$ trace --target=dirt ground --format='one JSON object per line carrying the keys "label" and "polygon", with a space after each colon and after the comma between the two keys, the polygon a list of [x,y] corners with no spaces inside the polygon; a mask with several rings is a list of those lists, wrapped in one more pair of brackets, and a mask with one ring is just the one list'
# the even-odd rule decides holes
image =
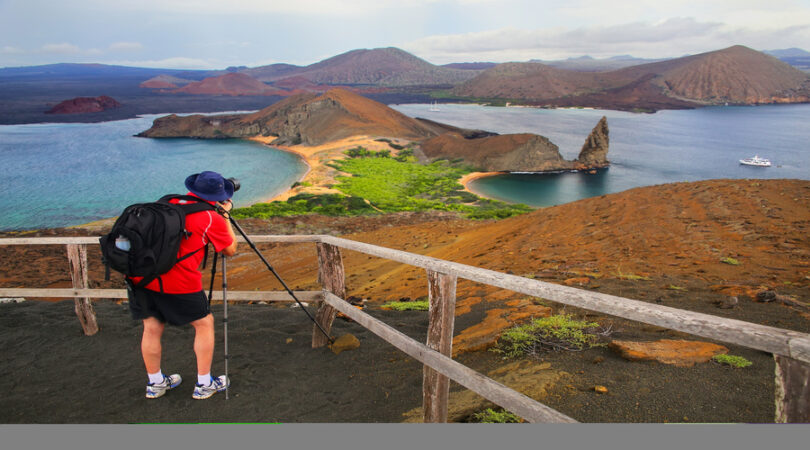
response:
{"label": "dirt ground", "polygon": [[[527,277],[688,310],[810,333],[810,239],[810,183],[792,180],[715,180],[644,188],[546,209],[498,222],[472,222],[446,213],[400,214],[362,218],[299,217],[241,223],[250,234],[330,234]],[[261,422],[400,422],[417,420],[421,403],[421,365],[354,323],[337,319],[334,334],[352,333],[361,340],[361,348],[336,355],[325,349],[310,350],[311,322],[300,310],[262,305],[234,305],[229,310],[232,388],[227,402],[221,394],[203,402],[191,401],[194,369],[190,328],[168,328],[165,344],[164,371],[179,372],[188,381],[154,402],[143,398],[145,379],[138,349],[140,325],[130,319],[126,307],[107,300],[96,303],[101,331],[96,337],[83,337],[70,302],[29,301],[0,305],[0,374],[13,388],[0,402],[0,423]],[[774,418],[774,364],[771,354],[723,343],[731,354],[746,357],[754,365],[739,370],[709,362],[685,368],[654,362],[629,362],[606,348],[541,354],[538,360],[508,361],[489,351],[461,352],[455,359],[582,422],[639,422],[768,423]],[[380,310],[382,302],[427,295],[424,271],[352,252],[343,253],[349,295],[367,299],[367,312],[424,343],[427,313]],[[63,246],[39,246],[35,248],[0,247],[0,287],[70,287]],[[455,334],[457,338],[497,308],[520,310],[524,296],[460,279]],[[314,245],[258,245],[293,289],[319,289]],[[611,339],[650,341],[661,339],[705,339],[536,299],[530,301],[611,327]],[[230,290],[281,289],[245,246],[229,265]],[[453,383],[450,420],[462,422],[489,404]],[[120,280],[104,281],[97,248],[89,247],[91,287],[120,287]],[[95,228],[12,233],[6,235],[99,235],[104,223]],[[772,290],[795,303],[757,302],[757,291]],[[220,328],[214,372],[223,372]],[[722,308],[733,296],[738,300],[734,308]],[[596,393],[595,385],[607,387],[607,394]],[[215,316],[221,320],[221,306],[215,304]],[[94,393],[75,388],[90,385]],[[740,264],[721,262],[727,256]]]}

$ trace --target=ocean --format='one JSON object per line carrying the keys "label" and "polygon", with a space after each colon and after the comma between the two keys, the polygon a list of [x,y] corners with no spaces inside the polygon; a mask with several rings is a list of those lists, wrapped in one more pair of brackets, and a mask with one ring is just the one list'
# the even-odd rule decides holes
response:
{"label": "ocean", "polygon": [[164,194],[174,193],[185,194],[184,180],[188,175],[206,170],[212,170],[240,180],[241,188],[234,197],[235,206],[248,206],[283,192],[306,172],[307,166],[297,155],[245,140],[212,141],[188,139],[160,139],[138,138],[133,135],[149,128],[153,120],[162,115],[151,115],[128,120],[88,124],[37,124],[0,126],[0,154],[2,158],[0,169],[0,210],[0,230],[19,230],[71,226],[116,216],[129,204],[156,200]]}
{"label": "ocean", "polygon": [[[484,196],[541,207],[555,205],[632,188],[667,183],[722,178],[787,178],[810,179],[810,105],[781,105],[710,107],[693,110],[661,111],[654,114],[645,114],[587,109],[545,109],[446,104],[439,106],[440,111],[430,111],[431,105],[394,105],[397,110],[412,117],[421,117],[461,127],[480,129],[501,133],[534,133],[546,136],[559,147],[563,158],[576,158],[587,136],[602,116],[607,116],[610,139],[609,157],[611,167],[596,174],[571,173],[517,175],[502,175],[475,180],[469,184],[470,189]],[[754,156],[769,158],[774,165],[767,168],[740,165],[738,160]]]}
{"label": "ocean", "polygon": [[[718,107],[644,114],[585,109],[555,109],[511,108],[445,104],[433,112],[428,104],[391,105],[411,117],[422,117],[457,126],[506,133],[530,132],[547,136],[567,159],[575,159],[588,134],[602,116],[608,116],[611,167],[596,174],[566,173],[536,175],[505,175],[475,180],[469,187],[485,196],[537,206],[549,206],[647,185],[719,178],[787,178],[810,179],[810,105],[784,105],[745,107]],[[185,193],[183,182],[187,175],[209,169],[241,179],[242,189],[233,197],[237,206],[246,206],[281,193],[306,172],[306,165],[295,155],[244,140],[208,141],[204,140],[136,138],[132,135],[149,128],[156,115],[128,120],[91,124],[0,125],[0,147],[2,184],[0,230],[32,229],[78,225],[119,214],[127,204],[154,200],[167,193]],[[737,161],[757,154],[774,162],[769,168],[743,166]]]}

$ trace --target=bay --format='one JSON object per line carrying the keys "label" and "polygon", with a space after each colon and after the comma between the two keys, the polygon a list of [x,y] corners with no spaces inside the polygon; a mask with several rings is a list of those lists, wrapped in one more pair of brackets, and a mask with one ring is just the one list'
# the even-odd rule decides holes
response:
{"label": "bay", "polygon": [[0,154],[2,158],[0,169],[0,230],[17,230],[72,226],[116,216],[129,204],[154,200],[168,193],[185,193],[184,180],[190,174],[211,170],[240,180],[242,188],[234,195],[235,206],[246,206],[272,197],[286,190],[307,171],[307,166],[297,155],[245,140],[154,139],[133,137],[137,133],[149,128],[155,118],[163,115],[150,115],[128,120],[88,124],[37,124],[0,126]]}
{"label": "bay", "polygon": [[[446,104],[438,106],[439,111],[431,111],[432,104],[393,105],[397,110],[412,117],[422,117],[460,127],[486,130],[503,134],[529,132],[545,136],[558,146],[563,157],[567,159],[576,158],[587,136],[602,116],[607,116],[610,133],[609,168],[594,175],[582,173],[564,173],[523,175],[511,174],[477,179],[468,184],[471,190],[488,197],[540,207],[555,205],[632,188],[666,183],[723,178],[743,178],[762,179],[785,178],[810,179],[810,105],[783,105],[708,107],[694,110],[662,111],[652,114],[586,109],[548,109]],[[774,166],[767,168],[740,165],[738,161],[755,155],[769,158]]]}

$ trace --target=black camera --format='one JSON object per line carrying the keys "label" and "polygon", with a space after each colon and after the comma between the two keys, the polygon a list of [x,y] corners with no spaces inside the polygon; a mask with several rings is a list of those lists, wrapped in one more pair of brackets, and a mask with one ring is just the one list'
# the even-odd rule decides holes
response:
{"label": "black camera", "polygon": [[238,191],[241,187],[241,184],[238,179],[237,179],[233,177],[226,179],[228,181],[233,185],[233,190],[234,192]]}

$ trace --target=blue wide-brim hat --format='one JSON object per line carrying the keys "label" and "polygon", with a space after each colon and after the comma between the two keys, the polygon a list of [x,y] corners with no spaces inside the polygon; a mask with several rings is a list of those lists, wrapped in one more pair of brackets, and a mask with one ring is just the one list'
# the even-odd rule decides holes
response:
{"label": "blue wide-brim hat", "polygon": [[186,178],[185,185],[188,190],[199,197],[209,201],[213,201],[218,202],[228,200],[233,196],[234,190],[233,184],[218,173],[210,171],[204,171],[198,174],[193,174]]}

